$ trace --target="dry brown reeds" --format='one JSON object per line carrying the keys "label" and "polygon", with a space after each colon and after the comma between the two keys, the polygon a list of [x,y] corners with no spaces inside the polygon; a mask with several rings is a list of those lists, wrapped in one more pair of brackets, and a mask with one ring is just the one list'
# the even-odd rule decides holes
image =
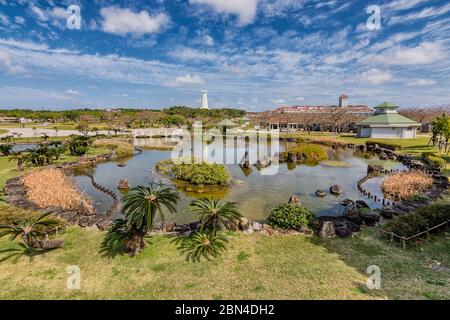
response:
{"label": "dry brown reeds", "polygon": [[408,199],[428,189],[433,185],[433,181],[431,177],[425,173],[421,171],[417,170],[412,170],[414,171],[400,173],[391,175],[385,178],[383,182],[381,187],[383,192],[387,198],[399,200],[400,199]]}
{"label": "dry brown reeds", "polygon": [[50,168],[31,173],[23,177],[22,180],[27,189],[27,198],[40,208],[56,207],[69,210],[80,210],[86,214],[95,212],[87,197],[82,194],[70,178],[66,176],[62,170]]}

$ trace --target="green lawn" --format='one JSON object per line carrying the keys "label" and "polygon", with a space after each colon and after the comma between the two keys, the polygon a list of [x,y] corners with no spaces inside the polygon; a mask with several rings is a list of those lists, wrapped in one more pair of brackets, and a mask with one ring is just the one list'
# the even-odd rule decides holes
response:
{"label": "green lawn", "polygon": [[[334,239],[326,240],[301,235],[295,236],[232,235],[228,252],[216,260],[195,264],[186,262],[169,239],[159,236],[152,238],[151,243],[139,257],[120,256],[113,259],[104,258],[97,252],[103,233],[77,228],[70,228],[64,236],[65,248],[35,258],[31,263],[27,258],[15,265],[7,261],[0,265],[0,299],[303,299],[450,299],[450,274],[435,272],[427,266],[430,261],[435,260],[450,266],[450,234],[440,235],[422,246],[404,250],[377,239],[374,230],[366,230],[352,239]],[[382,289],[378,291],[367,290],[366,284],[366,268],[372,265],[379,265],[382,273]],[[66,268],[73,265],[81,269],[81,291],[66,290]],[[10,246],[2,239],[0,247]]]}

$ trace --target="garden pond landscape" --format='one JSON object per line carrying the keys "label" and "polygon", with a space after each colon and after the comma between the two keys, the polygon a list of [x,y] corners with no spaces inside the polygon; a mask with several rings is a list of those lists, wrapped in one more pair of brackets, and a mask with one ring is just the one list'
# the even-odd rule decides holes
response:
{"label": "garden pond landscape", "polygon": [[[276,174],[264,174],[264,169],[259,170],[254,166],[251,173],[242,169],[238,164],[230,164],[226,166],[230,173],[231,181],[230,187],[220,193],[210,194],[204,193],[198,194],[181,190],[176,214],[165,213],[165,219],[174,221],[178,223],[188,223],[194,221],[194,216],[185,212],[190,202],[196,198],[210,196],[228,201],[236,202],[239,210],[246,218],[256,221],[265,221],[272,207],[279,203],[286,203],[293,194],[301,199],[302,204],[318,216],[333,216],[341,214],[344,208],[339,203],[345,199],[362,200],[367,202],[371,208],[380,208],[381,204],[368,199],[358,191],[357,182],[366,175],[368,165],[383,165],[385,169],[403,170],[407,169],[403,164],[393,161],[382,161],[375,155],[370,157],[352,149],[334,149],[330,147],[323,147],[328,155],[328,161],[311,164],[280,163]],[[145,148],[145,146],[151,147],[155,145],[161,146],[161,139],[140,139],[135,142],[143,152],[126,161],[123,167],[123,161],[103,163],[91,168],[89,172],[99,184],[111,190],[116,190],[120,180],[126,179],[131,187],[142,185],[147,185],[152,181],[171,183],[168,177],[160,175],[155,169],[157,162],[170,159],[173,152]],[[106,212],[113,202],[112,198],[93,187],[90,178],[86,175],[81,174],[73,177],[81,190],[93,199],[98,212]],[[250,144],[247,149],[243,146],[225,146],[224,150],[226,155],[238,159],[237,163],[244,157],[246,150],[251,150],[257,148],[257,144]],[[380,185],[382,178],[378,177],[365,182],[364,189],[369,190],[372,194],[382,196]],[[196,150],[202,150],[202,154],[207,160],[212,161],[216,142],[210,143],[205,142],[202,146],[196,145]],[[318,198],[315,194],[317,190],[323,190],[329,193],[330,187],[337,184],[341,185],[343,191],[341,195],[337,196],[329,194],[323,198]],[[291,148],[294,143],[280,142],[279,151],[283,152]],[[181,143],[191,143],[185,141]]]}

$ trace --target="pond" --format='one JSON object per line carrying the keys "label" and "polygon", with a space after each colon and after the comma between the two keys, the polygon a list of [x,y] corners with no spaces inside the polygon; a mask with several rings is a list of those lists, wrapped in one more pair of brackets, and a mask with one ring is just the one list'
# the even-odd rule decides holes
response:
{"label": "pond", "polygon": [[[236,202],[241,213],[246,217],[253,220],[263,220],[267,218],[271,208],[280,203],[286,203],[293,194],[299,196],[303,205],[319,216],[328,215],[339,215],[344,208],[338,203],[345,199],[364,200],[373,208],[379,208],[382,204],[373,202],[359,193],[357,189],[357,182],[367,174],[367,165],[382,165],[387,169],[406,169],[401,163],[390,161],[383,161],[375,157],[368,159],[354,150],[348,149],[335,149],[325,147],[330,160],[348,163],[347,167],[328,166],[324,164],[310,165],[292,165],[284,163],[279,165],[278,173],[274,175],[264,175],[254,167],[251,174],[247,176],[237,164],[227,165],[233,180],[232,187],[225,193],[218,196],[222,199]],[[103,163],[92,169],[92,174],[98,183],[118,193],[117,189],[120,179],[127,179],[131,187],[142,185],[147,185],[153,180],[162,178],[154,170],[155,165],[158,161],[170,159],[172,151],[143,150],[143,153],[127,161],[126,167],[119,167],[117,162]],[[76,176],[75,180],[81,189],[94,200],[98,212],[105,212],[112,203],[112,199],[106,195],[98,191],[92,186],[89,178],[85,176]],[[166,213],[165,220],[173,220],[178,223],[188,223],[193,221],[194,217],[184,212],[192,199],[206,195],[195,195],[179,190],[180,196],[177,213],[173,215]],[[324,190],[328,192],[330,187],[336,184],[342,185],[343,193],[339,196],[328,195],[324,198],[318,198],[314,193],[318,190]],[[379,185],[381,180],[369,180],[364,187],[374,194],[380,194]],[[246,148],[230,146],[224,150],[228,153],[237,152],[239,160],[243,155]],[[149,146],[154,146],[154,139],[146,139]],[[280,145],[280,151],[284,151],[288,147],[285,143]],[[141,147],[145,146],[145,141],[140,140],[137,144]]]}

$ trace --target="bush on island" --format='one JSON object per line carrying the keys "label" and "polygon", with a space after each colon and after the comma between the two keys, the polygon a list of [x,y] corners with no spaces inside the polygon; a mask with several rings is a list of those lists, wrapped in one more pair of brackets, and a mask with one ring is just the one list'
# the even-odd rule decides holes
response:
{"label": "bush on island", "polygon": [[175,163],[171,160],[157,162],[156,168],[161,174],[172,175],[174,179],[190,183],[194,185],[217,186],[225,186],[229,184],[230,180],[230,176],[228,171],[223,165],[204,162],[196,163],[194,161],[190,162],[185,162]]}

